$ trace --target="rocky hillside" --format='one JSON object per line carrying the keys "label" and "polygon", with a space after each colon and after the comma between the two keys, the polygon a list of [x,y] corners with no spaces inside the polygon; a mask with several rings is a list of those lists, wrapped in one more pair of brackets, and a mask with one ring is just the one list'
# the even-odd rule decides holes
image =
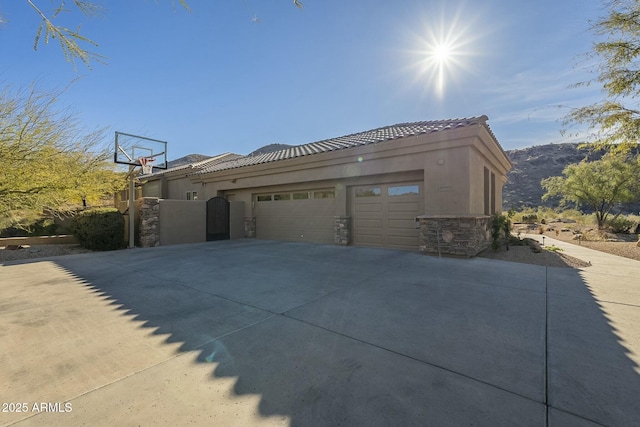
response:
{"label": "rocky hillside", "polygon": [[[591,153],[586,149],[578,149],[578,144],[565,143],[567,144],[552,144],[512,150],[507,150],[506,153],[514,166],[508,174],[508,181],[503,190],[503,209],[544,206],[551,207],[558,207],[558,200],[542,201],[542,196],[545,192],[539,183],[542,179],[554,176],[560,176],[567,165],[580,162],[585,158],[589,161],[597,160],[602,157],[602,152]],[[638,212],[640,208],[640,203],[630,207],[630,212]]]}

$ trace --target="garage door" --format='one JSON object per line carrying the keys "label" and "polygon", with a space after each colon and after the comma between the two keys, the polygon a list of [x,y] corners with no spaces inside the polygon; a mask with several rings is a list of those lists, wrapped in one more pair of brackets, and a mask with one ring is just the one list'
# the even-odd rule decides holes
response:
{"label": "garage door", "polygon": [[357,187],[353,187],[351,191],[351,198],[354,244],[364,246],[376,246],[412,250],[418,250],[418,231],[415,227],[415,217],[422,214],[423,207],[422,183],[401,183],[397,184],[376,185]]}
{"label": "garage door", "polygon": [[290,192],[277,192],[255,195],[256,221],[256,238],[264,239],[321,243],[334,244],[335,193],[333,189],[300,191]]}

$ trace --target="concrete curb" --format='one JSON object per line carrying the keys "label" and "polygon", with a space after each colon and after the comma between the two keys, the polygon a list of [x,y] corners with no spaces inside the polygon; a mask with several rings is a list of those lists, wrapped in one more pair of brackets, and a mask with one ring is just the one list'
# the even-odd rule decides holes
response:
{"label": "concrete curb", "polygon": [[51,236],[42,236],[22,237],[0,238],[0,246],[15,245],[34,245],[57,244],[77,244],[78,242],[75,236],[71,235],[55,235]]}

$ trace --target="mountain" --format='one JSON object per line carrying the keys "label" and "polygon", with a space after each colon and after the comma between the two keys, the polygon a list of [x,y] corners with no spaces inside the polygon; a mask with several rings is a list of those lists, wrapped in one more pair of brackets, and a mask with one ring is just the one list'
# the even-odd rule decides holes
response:
{"label": "mountain", "polygon": [[167,162],[168,168],[171,168],[184,165],[193,163],[201,161],[212,157],[212,156],[197,154],[190,154],[180,158]]}
{"label": "mountain", "polygon": [[[532,207],[543,206],[557,208],[560,200],[552,200],[542,201],[542,197],[545,191],[540,184],[540,180],[553,176],[561,176],[565,167],[570,164],[578,163],[584,159],[591,161],[600,159],[605,152],[591,152],[587,149],[580,149],[576,143],[566,143],[535,146],[521,149],[507,150],[506,153],[513,165],[512,169],[507,175],[508,180],[503,189],[503,210],[514,208],[518,210],[524,207]],[[628,212],[640,212],[640,203],[629,206]]]}

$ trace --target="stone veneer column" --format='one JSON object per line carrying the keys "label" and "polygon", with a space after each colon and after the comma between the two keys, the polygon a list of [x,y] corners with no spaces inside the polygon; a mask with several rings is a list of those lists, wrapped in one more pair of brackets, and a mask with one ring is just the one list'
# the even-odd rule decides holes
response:
{"label": "stone veneer column", "polygon": [[440,254],[472,257],[489,247],[491,238],[490,222],[491,218],[487,216],[429,216],[425,215],[417,217],[419,224],[419,248],[421,252],[431,254]]}
{"label": "stone veneer column", "polygon": [[245,217],[244,220],[244,231],[245,229],[244,237],[247,238],[255,238],[256,236],[256,218],[254,217]]}
{"label": "stone veneer column", "polygon": [[140,208],[137,216],[140,221],[136,221],[139,225],[139,241],[140,247],[155,247],[160,246],[159,208],[159,198],[145,197],[140,200]]}
{"label": "stone veneer column", "polygon": [[350,229],[351,217],[347,216],[335,216],[334,219],[335,220],[334,227],[334,243],[337,245],[348,245],[350,242]]}

